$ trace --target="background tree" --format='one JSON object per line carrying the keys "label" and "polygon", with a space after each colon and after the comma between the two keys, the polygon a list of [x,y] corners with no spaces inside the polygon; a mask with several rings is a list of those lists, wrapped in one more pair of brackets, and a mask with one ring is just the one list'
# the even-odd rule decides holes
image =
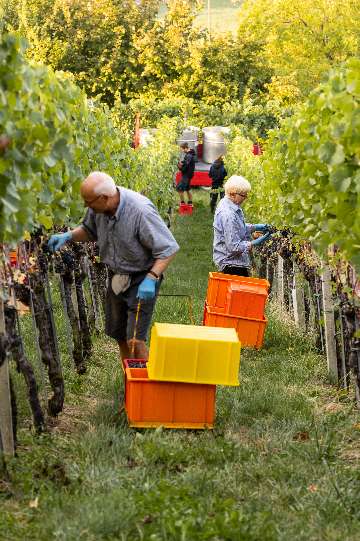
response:
{"label": "background tree", "polygon": [[246,92],[259,92],[270,79],[270,73],[265,61],[258,53],[259,45],[256,40],[234,39],[231,34],[215,36],[210,42],[206,33],[195,25],[195,17],[203,4],[197,0],[167,0],[165,14],[161,17],[157,16],[161,0],[39,0],[35,2],[23,0],[19,4],[14,0],[3,1],[6,26],[19,31],[30,42],[29,56],[56,69],[73,73],[75,80],[86,92],[88,96],[98,96],[112,106],[115,94],[122,103],[141,96],[167,98],[172,96],[192,98],[214,106],[231,100],[241,100]]}
{"label": "background tree", "polygon": [[282,99],[291,102],[304,99],[308,94],[321,80],[324,74],[331,68],[351,57],[359,54],[360,46],[360,3],[356,0],[245,0],[240,10],[240,14],[238,35],[243,39],[252,42],[255,35],[261,45],[259,53],[263,55],[274,72],[273,81],[269,88],[271,98]]}
{"label": "background tree", "polygon": [[30,0],[22,0],[20,4],[14,0],[6,0],[3,5],[6,28],[18,30],[31,44],[27,54],[32,58],[45,63],[56,70],[69,71],[74,74],[76,82],[85,89],[88,96],[97,96],[111,105],[117,91],[124,100],[139,92],[139,81],[143,67],[138,63],[137,54],[134,42],[149,31],[155,23],[160,0],[38,0],[34,3]]}
{"label": "background tree", "polygon": [[303,101],[329,70],[350,57],[358,54],[360,49],[360,3],[355,0],[245,0],[240,6],[239,28],[237,38],[228,33],[209,35],[197,25],[197,16],[204,3],[198,0],[46,0],[1,0],[3,27],[16,29],[27,38],[31,46],[27,54],[32,58],[50,65],[53,69],[71,72],[77,82],[91,98],[95,96],[115,109],[121,119],[126,119],[127,133],[132,130],[134,112],[140,107],[144,119],[154,126],[162,116],[180,116],[200,125],[242,123],[251,138],[262,137],[284,117],[292,114],[295,106]]}
{"label": "background tree", "polygon": [[141,80],[142,84],[142,93],[152,96],[184,95],[187,82],[192,76],[194,51],[198,49],[198,45],[204,41],[206,36],[205,32],[194,26],[195,17],[201,4],[198,0],[167,0],[167,10],[163,18],[159,19],[153,26],[137,40],[136,45],[138,54],[137,60],[142,66]]}
{"label": "background tree", "polygon": [[267,63],[262,56],[258,54],[259,46],[256,40],[243,42],[241,38],[234,39],[230,34],[215,36],[211,41],[206,41],[199,44],[192,57],[192,74],[182,85],[186,94],[194,99],[201,100],[208,104],[219,105],[233,101],[241,101],[246,93],[252,96],[265,91],[265,83],[270,82],[271,73]]}

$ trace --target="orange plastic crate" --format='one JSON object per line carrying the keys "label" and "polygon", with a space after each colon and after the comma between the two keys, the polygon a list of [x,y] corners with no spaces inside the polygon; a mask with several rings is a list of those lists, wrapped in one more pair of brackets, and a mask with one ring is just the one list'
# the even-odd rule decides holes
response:
{"label": "orange plastic crate", "polygon": [[182,206],[180,203],[178,211],[180,215],[192,215],[193,211],[193,205],[183,204]]}
{"label": "orange plastic crate", "polygon": [[173,382],[161,382],[148,379],[147,368],[137,368],[131,367],[135,362],[140,364],[141,360],[125,360],[125,407],[128,419],[129,425],[133,427],[156,427],[161,426],[169,428],[210,429],[214,426],[216,385],[197,384]]}
{"label": "orange plastic crate", "polygon": [[215,308],[217,312],[224,313],[227,311],[227,301],[228,287],[230,283],[236,283],[251,284],[257,287],[263,287],[265,292],[268,293],[269,286],[269,282],[264,279],[249,277],[244,277],[216,272],[210,272],[209,275],[208,286],[206,300],[208,307]]}
{"label": "orange plastic crate", "polygon": [[254,284],[230,282],[227,292],[226,313],[230,315],[235,315],[235,316],[262,320],[264,316],[265,305],[267,300],[268,294],[266,290],[263,286]]}
{"label": "orange plastic crate", "polygon": [[9,255],[10,263],[11,267],[15,267],[17,263],[17,252],[15,249],[14,251],[10,251]]}
{"label": "orange plastic crate", "polygon": [[254,347],[257,349],[261,348],[263,344],[265,330],[267,322],[266,316],[262,319],[258,319],[244,318],[218,312],[211,308],[205,303],[203,323],[206,326],[225,327],[227,328],[232,327],[236,330],[242,347]]}

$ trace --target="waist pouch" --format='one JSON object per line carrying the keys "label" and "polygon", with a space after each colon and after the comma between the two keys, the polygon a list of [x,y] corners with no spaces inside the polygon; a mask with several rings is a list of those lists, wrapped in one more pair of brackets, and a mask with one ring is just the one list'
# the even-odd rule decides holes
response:
{"label": "waist pouch", "polygon": [[114,294],[118,295],[121,293],[126,291],[129,287],[140,283],[148,272],[148,270],[140,271],[132,273],[117,273],[108,268],[109,279],[109,283]]}

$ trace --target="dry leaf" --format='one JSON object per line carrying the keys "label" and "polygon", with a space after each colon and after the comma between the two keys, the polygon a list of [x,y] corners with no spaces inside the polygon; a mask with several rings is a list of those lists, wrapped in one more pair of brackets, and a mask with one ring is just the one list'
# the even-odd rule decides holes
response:
{"label": "dry leaf", "polygon": [[29,503],[29,507],[32,508],[38,508],[39,499],[37,496],[34,500],[30,500]]}
{"label": "dry leaf", "polygon": [[344,406],[341,404],[337,402],[333,402],[328,404],[327,404],[325,408],[324,407],[325,411],[332,413],[335,413],[343,409]]}
{"label": "dry leaf", "polygon": [[294,435],[293,438],[294,441],[306,441],[310,439],[309,433],[305,431],[301,431],[303,432],[299,432]]}

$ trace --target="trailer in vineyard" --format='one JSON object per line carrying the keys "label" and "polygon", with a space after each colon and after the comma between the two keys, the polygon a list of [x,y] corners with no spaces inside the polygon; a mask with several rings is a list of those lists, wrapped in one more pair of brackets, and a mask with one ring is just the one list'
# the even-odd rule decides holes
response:
{"label": "trailer in vineyard", "polygon": [[[202,159],[202,144],[198,144],[197,149],[197,160],[195,164],[195,170],[193,178],[191,180],[191,187],[211,187],[212,182],[209,176],[209,172],[211,164],[205,163]],[[181,173],[179,170],[176,174],[175,179],[177,185],[180,181],[181,177]]]}

